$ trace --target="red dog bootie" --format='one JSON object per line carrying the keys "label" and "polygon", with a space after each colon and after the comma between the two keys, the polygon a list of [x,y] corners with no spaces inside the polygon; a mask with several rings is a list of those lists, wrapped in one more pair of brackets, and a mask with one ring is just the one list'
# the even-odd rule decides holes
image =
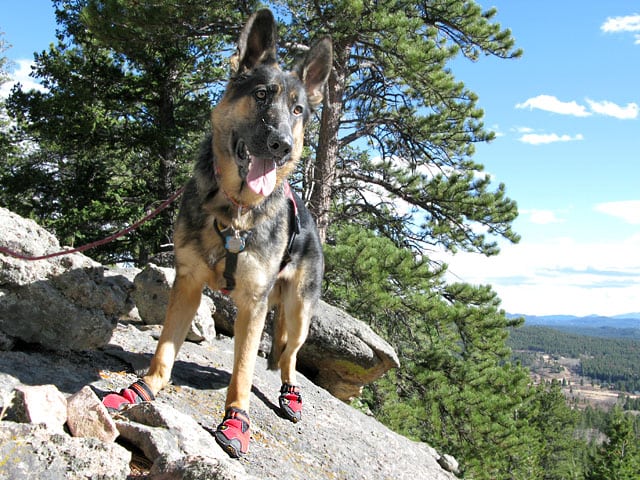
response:
{"label": "red dog bootie", "polygon": [[288,419],[294,423],[301,421],[302,407],[302,398],[300,394],[300,388],[289,384],[283,384],[280,390],[279,402],[282,413]]}
{"label": "red dog bootie", "polygon": [[231,406],[226,412],[222,423],[218,425],[217,430],[213,433],[218,444],[224,449],[227,454],[233,458],[239,458],[247,453],[250,437],[250,422],[248,414],[243,410]]}
{"label": "red dog bootie", "polygon": [[105,396],[102,401],[103,405],[111,412],[116,412],[128,405],[137,404],[147,401],[153,401],[155,398],[149,386],[140,379],[139,379],[127,388],[123,389],[118,393],[111,393]]}

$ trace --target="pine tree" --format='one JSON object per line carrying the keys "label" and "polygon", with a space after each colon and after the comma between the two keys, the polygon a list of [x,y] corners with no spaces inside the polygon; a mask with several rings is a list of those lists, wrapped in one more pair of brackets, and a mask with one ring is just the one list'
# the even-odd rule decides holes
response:
{"label": "pine tree", "polygon": [[616,406],[609,414],[607,425],[604,432],[608,438],[592,458],[592,468],[587,476],[587,480],[637,480],[640,475],[640,435],[634,428],[634,420],[632,415],[624,413],[620,407]]}
{"label": "pine tree", "polygon": [[476,3],[461,0],[415,1],[382,1],[342,0],[325,4],[300,0],[282,0],[283,14],[290,21],[283,33],[289,44],[298,45],[306,35],[331,34],[334,44],[334,68],[329,80],[318,133],[309,199],[323,238],[330,221],[344,220],[379,229],[399,244],[420,248],[437,243],[453,251],[462,249],[494,254],[498,251],[489,235],[499,235],[515,242],[518,237],[509,226],[517,214],[515,203],[506,196],[504,184],[493,188],[487,175],[482,173],[482,166],[472,161],[475,143],[490,141],[494,135],[485,130],[481,120],[483,113],[476,105],[477,96],[456,79],[448,67],[451,60],[462,54],[475,62],[483,53],[509,59],[520,55],[509,32],[493,21],[496,9],[484,11]]}
{"label": "pine tree", "polygon": [[538,435],[530,425],[526,414],[533,399],[527,371],[509,363],[511,352],[505,343],[509,327],[518,324],[518,320],[508,320],[498,308],[500,302],[491,288],[461,284],[447,285],[442,278],[444,267],[431,265],[425,257],[419,257],[406,248],[399,248],[390,239],[355,225],[348,226],[332,225],[329,231],[332,242],[324,247],[327,266],[325,297],[370,324],[394,345],[401,360],[401,367],[366,390],[364,399],[377,418],[408,437],[427,442],[443,452],[451,453],[459,459],[466,474],[476,478],[541,478]]}
{"label": "pine tree", "polygon": [[[229,45],[229,36],[234,36],[252,3],[184,0],[180,1],[132,2],[121,0],[55,0],[58,44],[35,56],[36,73],[47,92],[14,92],[7,104],[23,130],[38,146],[33,151],[12,160],[14,165],[0,180],[7,187],[2,196],[6,205],[20,213],[35,217],[43,224],[53,229],[64,244],[86,243],[130,224],[166,198],[183,183],[201,139],[206,131],[211,104],[226,72],[221,51]],[[175,205],[131,235],[91,253],[104,263],[119,261],[143,263],[164,244],[171,242]]]}
{"label": "pine tree", "polygon": [[585,445],[574,437],[578,422],[578,412],[573,410],[568,406],[559,384],[555,381],[548,385],[538,385],[527,413],[529,423],[535,428],[540,446],[540,465],[542,473],[540,478],[547,480],[581,480],[584,476],[584,467]]}
{"label": "pine tree", "polygon": [[[422,249],[434,243],[454,251],[461,249],[498,253],[493,234],[518,241],[510,226],[517,213],[515,203],[507,197],[504,184],[494,188],[480,166],[471,160],[475,144],[493,138],[483,127],[475,95],[453,77],[447,62],[461,54],[475,61],[482,53],[507,58],[519,56],[509,32],[493,21],[495,9],[484,11],[475,3],[458,0],[383,2],[343,0],[322,6],[313,2],[285,0],[270,3],[281,15],[284,47],[294,51],[312,37],[330,33],[334,42],[335,61],[315,141],[310,135],[316,159],[306,165],[305,193],[324,233],[329,220],[357,221],[386,235],[399,245]],[[84,240],[131,221],[173,191],[182,181],[183,166],[194,149],[196,133],[203,132],[216,82],[224,77],[224,61],[243,20],[255,5],[251,2],[220,2],[188,0],[131,3],[123,0],[54,0],[59,26],[59,44],[36,56],[36,75],[50,88],[46,94],[15,94],[11,109],[39,146],[38,154],[22,160],[13,177],[3,178],[15,203],[54,229],[66,244]],[[115,258],[124,251],[139,263],[170,239],[172,211],[168,211],[131,241],[115,248]],[[39,184],[46,175],[60,184],[58,198]],[[28,205],[22,205],[15,192],[28,191]],[[64,182],[92,191],[77,195]]]}

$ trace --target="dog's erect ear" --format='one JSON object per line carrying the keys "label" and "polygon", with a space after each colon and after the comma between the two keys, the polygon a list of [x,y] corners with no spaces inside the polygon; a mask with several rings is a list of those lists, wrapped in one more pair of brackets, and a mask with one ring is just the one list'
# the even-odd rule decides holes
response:
{"label": "dog's erect ear", "polygon": [[250,17],[242,31],[237,44],[237,50],[231,59],[231,70],[232,78],[252,69],[262,63],[276,63],[277,27],[273,15],[269,9],[264,9],[258,11]]}
{"label": "dog's erect ear", "polygon": [[332,43],[330,37],[325,37],[314,45],[307,53],[305,59],[298,68],[296,72],[303,83],[306,90],[309,104],[312,108],[316,108],[322,101],[323,97],[323,89],[332,68],[333,56]]}

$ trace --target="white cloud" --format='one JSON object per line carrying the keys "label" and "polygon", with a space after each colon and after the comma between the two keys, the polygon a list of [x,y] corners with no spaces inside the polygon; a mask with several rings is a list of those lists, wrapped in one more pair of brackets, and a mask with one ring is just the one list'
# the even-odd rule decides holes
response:
{"label": "white cloud", "polygon": [[531,223],[542,225],[551,224],[564,223],[564,219],[559,218],[554,211],[550,210],[534,209],[530,209],[526,210],[521,210],[520,213],[524,215],[528,215]]}
{"label": "white cloud", "polygon": [[[609,17],[601,26],[601,31],[608,33],[631,32],[640,32],[640,14],[634,14],[632,15],[613,17]],[[634,34],[634,44],[640,45],[640,34]]]}
{"label": "white cloud", "polygon": [[[621,119],[633,119],[637,118],[640,112],[640,108],[637,104],[632,102],[623,107],[615,103],[607,100],[600,101],[596,101],[586,98],[590,111],[588,111],[587,107],[576,102],[577,101],[565,102],[561,101],[554,96],[548,95],[539,95],[528,99],[522,103],[518,103],[515,107],[521,109],[528,108],[532,110],[537,109],[565,115],[571,115],[579,117],[585,117],[590,116],[594,113]],[[519,127],[518,131],[525,133],[528,129]],[[638,40],[640,43],[640,35],[638,35]]]}
{"label": "white cloud", "polygon": [[568,134],[559,135],[555,133],[545,134],[528,133],[523,135],[519,139],[519,141],[533,145],[547,144],[552,143],[560,142],[579,141],[584,139],[583,134],[577,134],[574,136],[566,135]]}
{"label": "white cloud", "polygon": [[639,111],[639,106],[635,103],[629,103],[623,107],[609,101],[602,101],[598,102],[588,99],[587,100],[590,108],[594,113],[614,117],[620,119],[634,119],[638,117]]}
{"label": "white cloud", "polygon": [[13,88],[14,84],[19,83],[22,85],[22,89],[26,91],[34,89],[40,91],[45,91],[45,88],[29,76],[31,72],[31,67],[33,63],[31,60],[22,59],[16,61],[17,67],[10,75],[10,80],[0,86],[0,98],[7,98]]}
{"label": "white cloud", "polygon": [[556,314],[587,315],[591,314],[612,315],[638,311],[638,300],[640,296],[640,234],[611,243],[582,241],[564,238],[549,239],[539,243],[528,243],[525,239],[518,245],[503,245],[501,254],[488,258],[478,254],[464,253],[446,256],[444,260],[449,266],[450,280],[479,284],[491,284],[502,300],[502,308],[509,312],[537,315]]}
{"label": "white cloud", "polygon": [[605,21],[601,27],[601,30],[605,32],[631,32],[640,31],[640,14],[635,14],[626,16],[610,17]]}
{"label": "white cloud", "polygon": [[592,114],[587,111],[586,107],[574,101],[568,102],[563,102],[554,96],[542,94],[528,99],[525,102],[516,104],[516,108],[522,109],[526,108],[533,109],[537,109],[565,115],[571,115],[581,117],[589,116]]}
{"label": "white cloud", "polygon": [[619,218],[627,223],[635,225],[640,225],[640,200],[630,200],[628,201],[619,201],[602,203],[595,205],[594,209],[599,212]]}

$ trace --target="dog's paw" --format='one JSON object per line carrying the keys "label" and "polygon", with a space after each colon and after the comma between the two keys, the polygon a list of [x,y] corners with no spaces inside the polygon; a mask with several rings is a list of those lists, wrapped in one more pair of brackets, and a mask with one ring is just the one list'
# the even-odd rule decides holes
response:
{"label": "dog's paw", "polygon": [[283,416],[294,423],[301,421],[302,411],[302,399],[299,387],[287,384],[283,384],[280,391],[279,402],[280,408]]}
{"label": "dog's paw", "polygon": [[103,405],[111,412],[117,412],[129,405],[141,403],[147,401],[153,401],[155,398],[150,388],[142,380],[138,380],[127,388],[123,389],[118,393],[113,392],[106,395],[102,400]]}
{"label": "dog's paw", "polygon": [[250,423],[248,414],[243,410],[231,407],[226,412],[224,419],[218,426],[214,434],[216,441],[231,458],[239,458],[247,453],[250,439]]}

